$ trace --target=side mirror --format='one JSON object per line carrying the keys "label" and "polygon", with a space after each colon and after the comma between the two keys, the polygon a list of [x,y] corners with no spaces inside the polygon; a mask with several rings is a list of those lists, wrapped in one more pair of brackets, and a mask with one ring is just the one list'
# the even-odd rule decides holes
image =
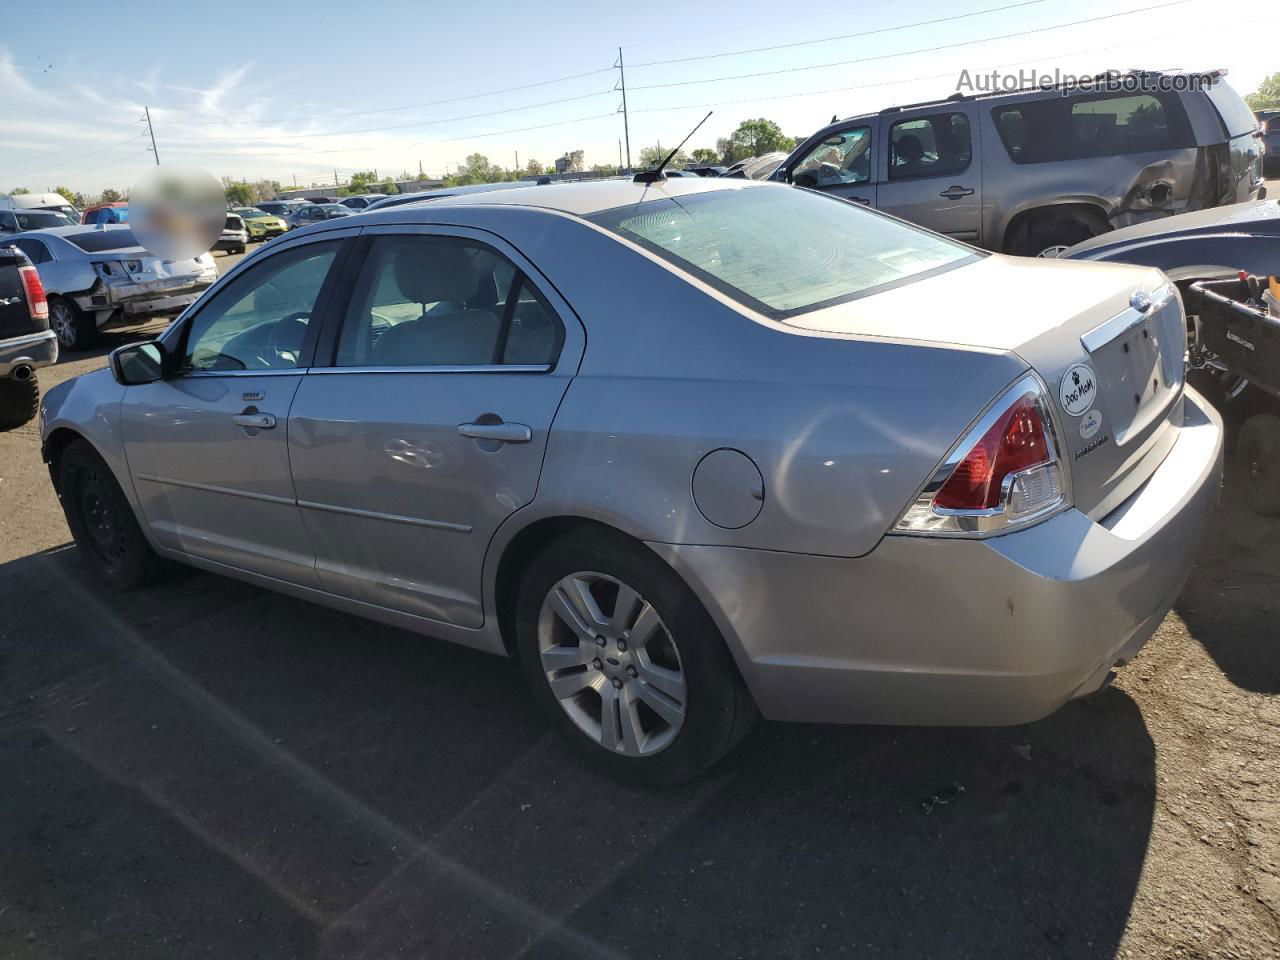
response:
{"label": "side mirror", "polygon": [[117,348],[109,356],[109,367],[115,380],[124,386],[147,384],[163,379],[165,373],[166,361],[165,349],[159,341],[146,341]]}

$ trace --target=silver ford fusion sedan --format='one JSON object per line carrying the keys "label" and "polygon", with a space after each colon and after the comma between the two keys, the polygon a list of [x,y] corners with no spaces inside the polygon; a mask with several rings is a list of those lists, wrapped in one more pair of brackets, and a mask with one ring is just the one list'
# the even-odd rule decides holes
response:
{"label": "silver ford fusion sedan", "polygon": [[756,714],[791,721],[983,725],[1028,723],[1101,686],[1150,636],[1179,593],[1220,483],[1221,421],[1183,379],[1185,323],[1179,295],[1158,270],[993,256],[839,199],[773,183],[687,179],[557,185],[457,196],[314,225],[263,247],[222,278],[158,339],[117,349],[108,369],[54,387],[43,401],[43,450],[81,555],[109,584],[138,587],[173,559],[432,636],[519,658],[537,700],[585,756],[616,776],[662,784],[697,775],[737,743]]}

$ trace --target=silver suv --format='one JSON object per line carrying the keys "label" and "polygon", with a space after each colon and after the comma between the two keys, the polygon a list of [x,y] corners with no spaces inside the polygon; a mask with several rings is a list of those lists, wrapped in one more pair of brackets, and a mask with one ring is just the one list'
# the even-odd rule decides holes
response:
{"label": "silver suv", "polygon": [[[832,123],[799,144],[773,178],[842,196],[991,250],[1024,255],[1055,256],[1068,246],[1115,228],[1173,214],[1249,200],[1263,194],[1261,145],[1256,118],[1219,71],[1201,76],[1146,73],[1096,79],[1092,87],[1056,87],[980,96],[956,94],[944,100],[893,108]],[[1189,92],[1165,91],[1203,78],[1208,85]]]}

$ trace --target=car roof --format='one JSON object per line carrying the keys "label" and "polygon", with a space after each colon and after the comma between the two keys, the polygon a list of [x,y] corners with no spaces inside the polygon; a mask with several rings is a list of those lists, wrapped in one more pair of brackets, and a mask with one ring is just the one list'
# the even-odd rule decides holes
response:
{"label": "car roof", "polygon": [[[637,183],[629,179],[614,179],[534,185],[506,190],[444,196],[430,202],[432,206],[502,205],[545,208],[585,217],[607,210],[647,201],[724,190],[763,187],[767,184],[752,181],[715,178],[678,177],[649,184]],[[413,203],[384,208],[363,215],[373,216],[411,209]]]}

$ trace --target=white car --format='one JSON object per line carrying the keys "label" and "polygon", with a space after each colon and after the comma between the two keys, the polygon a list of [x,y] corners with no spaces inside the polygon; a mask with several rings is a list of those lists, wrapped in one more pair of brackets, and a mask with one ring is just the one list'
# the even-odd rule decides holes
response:
{"label": "white car", "polygon": [[248,228],[243,218],[239,214],[228,213],[223,230],[219,238],[215,243],[213,249],[226,251],[233,254],[244,253],[249,240]]}

